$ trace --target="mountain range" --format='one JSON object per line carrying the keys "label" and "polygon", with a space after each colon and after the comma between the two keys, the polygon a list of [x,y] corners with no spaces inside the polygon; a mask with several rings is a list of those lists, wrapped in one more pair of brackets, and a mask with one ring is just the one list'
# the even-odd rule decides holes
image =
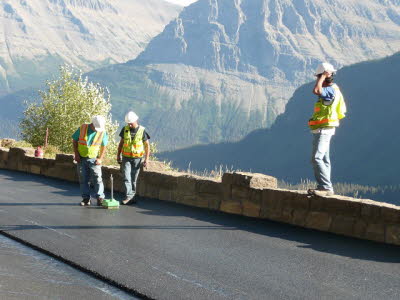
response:
{"label": "mountain range", "polygon": [[[343,119],[332,140],[331,147],[332,174],[334,182],[347,182],[371,185],[400,185],[398,173],[400,162],[400,144],[396,126],[400,109],[399,100],[394,88],[398,80],[397,72],[400,68],[400,51],[392,56],[383,59],[355,64],[339,70],[335,78],[343,93],[348,107],[347,117]],[[310,160],[312,136],[307,126],[307,121],[311,117],[316,96],[312,94],[314,83],[308,83],[298,88],[288,103],[285,114],[281,115],[270,129],[263,129],[252,132],[239,142],[199,146],[160,154],[159,158],[173,161],[175,166],[185,169],[190,168],[196,170],[212,169],[221,165],[230,168],[265,173],[296,184],[302,179],[313,178]]]}
{"label": "mountain range", "polygon": [[149,128],[162,150],[183,148],[195,144],[203,144],[239,140],[253,130],[272,126],[278,115],[283,114],[287,102],[297,87],[312,79],[313,69],[322,61],[328,61],[338,67],[395,53],[400,47],[400,0],[368,0],[364,1],[344,0],[315,1],[306,0],[200,0],[183,9],[180,15],[166,26],[163,32],[156,36],[136,59],[126,63],[99,69],[88,74],[90,78],[109,87],[112,93],[115,116],[120,120],[127,109],[133,109],[139,113],[143,122]]}
{"label": "mountain range", "polygon": [[136,57],[145,47],[152,38],[163,30],[164,26],[177,16],[182,7],[160,0],[120,0],[116,1],[102,0],[1,0],[0,5],[0,79],[0,96],[29,87],[37,87],[56,74],[60,65],[66,63],[70,64],[87,71],[113,63],[125,62]]}
{"label": "mountain range", "polygon": [[[328,61],[339,67],[353,63],[377,58],[395,53],[400,47],[400,0],[368,0],[364,1],[344,0],[315,1],[307,0],[199,0],[182,10],[178,17],[170,22],[160,34],[153,38],[143,52],[134,60],[101,68],[88,73],[89,79],[110,88],[114,119],[122,121],[126,111],[131,108],[138,113],[140,118],[161,150],[173,150],[193,145],[233,141],[239,140],[255,129],[270,127],[278,116],[284,112],[287,102],[297,87],[312,79],[313,70],[320,61]],[[0,105],[11,102],[4,114],[15,119],[21,115],[21,111],[12,111],[30,92],[21,91],[0,99]],[[96,5],[106,0],[80,1],[66,0],[71,8],[74,3],[91,4],[91,11],[95,8],[101,12],[109,10],[108,6]],[[90,14],[92,22],[100,23],[98,15]],[[53,5],[64,1],[58,0],[45,0]],[[144,5],[153,1],[131,1]],[[113,3],[132,3],[127,0],[121,0]],[[76,12],[84,12],[86,8],[81,8]],[[118,54],[122,47],[117,47]]]}

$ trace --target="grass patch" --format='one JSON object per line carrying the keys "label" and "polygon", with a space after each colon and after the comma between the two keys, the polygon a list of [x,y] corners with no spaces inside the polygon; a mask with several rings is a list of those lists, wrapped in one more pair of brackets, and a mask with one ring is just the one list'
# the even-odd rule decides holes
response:
{"label": "grass patch", "polygon": [[[391,203],[399,206],[400,185],[385,185],[377,186],[363,185],[351,183],[334,183],[333,186],[336,195],[340,195],[347,196],[355,198],[372,199],[377,201]],[[278,187],[283,189],[296,190],[306,190],[310,188],[315,188],[317,185],[317,183],[308,179],[299,181],[301,182],[294,184],[282,180],[278,180]]]}

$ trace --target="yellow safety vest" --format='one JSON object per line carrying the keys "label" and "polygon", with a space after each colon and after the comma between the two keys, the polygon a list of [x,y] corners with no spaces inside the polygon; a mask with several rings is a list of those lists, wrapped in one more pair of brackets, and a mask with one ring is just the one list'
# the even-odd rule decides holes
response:
{"label": "yellow safety vest", "polygon": [[124,142],[122,151],[122,155],[126,157],[130,157],[137,158],[143,157],[143,156],[145,152],[143,140],[143,136],[145,129],[145,128],[141,126],[140,125],[138,130],[133,139],[132,138],[129,125],[127,125],[124,129]]}
{"label": "yellow safety vest", "polygon": [[98,155],[102,142],[104,134],[104,132],[96,132],[96,134],[91,145],[89,147],[87,143],[88,141],[88,129],[90,125],[91,124],[82,124],[80,128],[80,134],[78,142],[78,151],[81,157],[96,158]]}
{"label": "yellow safety vest", "polygon": [[324,103],[325,99],[319,98],[314,107],[314,112],[312,117],[308,123],[309,126],[312,130],[324,127],[339,127],[339,120],[345,117],[346,109],[346,105],[342,94],[338,86],[336,84],[332,85],[335,91],[335,98],[330,104],[326,105]]}

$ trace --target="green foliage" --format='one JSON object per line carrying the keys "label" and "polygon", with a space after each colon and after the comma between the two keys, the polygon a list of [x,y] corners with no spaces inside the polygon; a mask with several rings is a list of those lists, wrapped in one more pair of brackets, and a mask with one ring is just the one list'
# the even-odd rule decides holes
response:
{"label": "green foliage", "polygon": [[43,148],[44,156],[46,158],[54,158],[57,156],[55,155],[62,152],[55,146],[51,145],[47,145],[47,146]]}
{"label": "green foliage", "polygon": [[31,143],[24,141],[16,141],[10,145],[9,148],[13,147],[22,148],[31,148],[33,147]]}
{"label": "green foliage", "polygon": [[150,160],[157,160],[157,157],[155,155],[159,152],[157,143],[155,142],[150,142]]}
{"label": "green foliage", "polygon": [[109,144],[106,151],[110,155],[116,154],[117,145],[114,137],[119,124],[112,121],[110,97],[108,90],[95,83],[89,82],[87,77],[83,79],[81,71],[76,71],[72,67],[62,66],[60,69],[60,76],[55,80],[46,82],[47,91],[40,91],[41,102],[28,104],[24,113],[24,117],[20,124],[22,138],[35,146],[44,144],[47,127],[49,131],[48,143],[56,147],[62,152],[68,153],[72,152],[72,141],[71,136],[79,127],[82,123],[90,123],[93,115],[103,115],[106,119],[106,129],[109,136]]}

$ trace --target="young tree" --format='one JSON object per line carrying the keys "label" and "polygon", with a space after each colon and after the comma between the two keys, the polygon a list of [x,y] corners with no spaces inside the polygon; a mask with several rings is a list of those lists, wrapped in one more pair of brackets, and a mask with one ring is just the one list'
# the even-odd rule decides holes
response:
{"label": "young tree", "polygon": [[103,115],[106,119],[106,129],[109,136],[108,153],[116,152],[116,147],[115,134],[118,128],[118,122],[112,122],[110,96],[109,91],[99,85],[88,81],[88,77],[82,78],[82,71],[77,71],[73,68],[68,66],[61,66],[59,78],[53,81],[46,81],[47,91],[39,91],[42,102],[28,104],[24,113],[24,117],[20,124],[21,134],[23,139],[35,146],[44,144],[47,127],[49,131],[48,143],[57,147],[63,152],[72,152],[72,141],[71,136],[82,123],[91,123],[91,117],[95,115]]}

